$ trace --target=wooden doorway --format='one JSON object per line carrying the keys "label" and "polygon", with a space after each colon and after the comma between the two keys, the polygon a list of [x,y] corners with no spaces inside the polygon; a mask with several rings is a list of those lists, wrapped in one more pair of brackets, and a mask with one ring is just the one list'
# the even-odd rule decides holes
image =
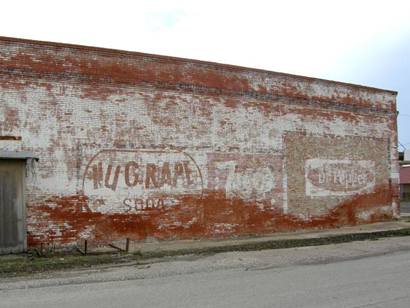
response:
{"label": "wooden doorway", "polygon": [[1,159],[0,162],[0,254],[11,253],[26,251],[26,235],[25,212],[25,203],[24,199],[25,183],[25,160],[15,160]]}

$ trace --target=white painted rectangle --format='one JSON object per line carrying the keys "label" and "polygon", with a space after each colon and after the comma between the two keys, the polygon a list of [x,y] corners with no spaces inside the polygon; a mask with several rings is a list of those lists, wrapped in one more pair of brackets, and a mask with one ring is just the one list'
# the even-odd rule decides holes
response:
{"label": "white painted rectangle", "polygon": [[364,160],[333,160],[327,159],[316,158],[306,160],[305,165],[306,196],[317,197],[340,196],[354,195],[358,193],[369,192],[373,191],[375,184],[375,165],[374,161]]}

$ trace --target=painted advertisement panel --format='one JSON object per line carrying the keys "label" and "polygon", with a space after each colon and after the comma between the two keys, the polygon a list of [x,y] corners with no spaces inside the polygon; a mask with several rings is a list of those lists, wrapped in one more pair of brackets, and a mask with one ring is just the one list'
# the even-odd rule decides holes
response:
{"label": "painted advertisement panel", "polygon": [[226,199],[238,199],[275,208],[281,208],[283,200],[282,195],[282,157],[276,154],[254,153],[255,154],[239,153],[209,153],[207,156],[207,175],[208,173],[207,183],[208,191],[224,191]]}
{"label": "painted advertisement panel", "polygon": [[354,195],[354,194],[370,192],[374,189],[375,183],[375,162],[366,160],[335,160],[315,158],[306,160],[305,167],[306,195],[313,197],[343,196]]}
{"label": "painted advertisement panel", "polygon": [[89,162],[84,172],[82,193],[88,197],[90,211],[100,213],[140,213],[158,209],[166,209],[178,205],[184,197],[189,196],[200,200],[205,192],[222,192],[227,200],[237,199],[275,207],[281,207],[282,191],[281,161],[280,156],[268,154],[218,153],[206,153],[206,159],[198,164],[191,155],[180,151],[145,149],[135,150],[109,149],[98,152]]}
{"label": "painted advertisement panel", "polygon": [[89,199],[89,207],[91,211],[102,213],[134,213],[171,207],[179,204],[179,198],[185,195],[201,195],[203,190],[203,179],[198,166],[191,156],[185,153],[171,150],[128,150],[115,149],[101,151],[91,159],[85,171],[83,179],[83,192]]}

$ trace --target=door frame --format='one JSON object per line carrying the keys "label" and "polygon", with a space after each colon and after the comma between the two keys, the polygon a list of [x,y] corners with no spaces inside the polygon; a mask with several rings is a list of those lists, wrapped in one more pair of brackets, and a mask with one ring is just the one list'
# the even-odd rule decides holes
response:
{"label": "door frame", "polygon": [[30,152],[18,152],[0,151],[0,163],[15,162],[20,165],[19,178],[21,193],[21,225],[22,239],[19,244],[15,247],[11,248],[0,248],[0,254],[18,253],[27,251],[28,246],[27,243],[27,206],[26,185],[26,181],[28,160],[33,160],[38,161],[39,159]]}
{"label": "door frame", "polygon": [[16,228],[17,236],[17,242],[15,246],[11,247],[0,247],[0,254],[5,254],[23,252],[27,250],[27,234],[26,211],[26,206],[25,187],[26,183],[25,179],[26,173],[26,162],[23,160],[10,160],[2,159],[0,161],[0,165],[5,166],[7,171],[9,165],[13,173],[16,173],[15,178],[13,185],[16,185],[16,188],[12,188],[16,190],[16,192],[18,201],[12,205],[18,207],[14,210],[15,214],[16,224],[14,228]]}

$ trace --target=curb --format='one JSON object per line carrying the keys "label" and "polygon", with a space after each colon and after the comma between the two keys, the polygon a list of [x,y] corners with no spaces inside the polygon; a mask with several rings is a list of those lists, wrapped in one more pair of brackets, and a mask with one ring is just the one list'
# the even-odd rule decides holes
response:
{"label": "curb", "polygon": [[397,237],[410,236],[410,228],[403,228],[399,229],[381,231],[353,233],[336,235],[332,235],[312,238],[292,239],[268,240],[261,239],[261,241],[223,246],[217,246],[201,248],[194,248],[171,250],[166,250],[143,252],[135,252],[136,260],[142,260],[166,257],[194,254],[200,255],[236,251],[252,251],[272,249],[277,249],[292,248],[310,246],[318,246],[323,245],[344,243],[356,241],[375,240],[391,237]]}
{"label": "curb", "polygon": [[27,255],[17,255],[14,257],[6,256],[0,257],[0,277],[20,276],[29,275],[35,273],[69,269],[87,268],[91,267],[104,265],[113,266],[126,264],[133,265],[144,263],[153,263],[163,261],[161,258],[182,256],[185,255],[205,255],[235,251],[254,251],[270,249],[278,249],[326,245],[368,240],[376,240],[384,238],[410,236],[410,228],[399,228],[401,229],[352,233],[333,235],[321,236],[310,238],[267,240],[263,238],[257,241],[234,244],[230,244],[223,246],[219,245],[203,247],[148,251],[143,252],[139,251],[127,254],[119,252],[115,253],[108,253],[90,254],[85,256],[70,254],[61,254],[48,257],[42,257],[34,258]]}

